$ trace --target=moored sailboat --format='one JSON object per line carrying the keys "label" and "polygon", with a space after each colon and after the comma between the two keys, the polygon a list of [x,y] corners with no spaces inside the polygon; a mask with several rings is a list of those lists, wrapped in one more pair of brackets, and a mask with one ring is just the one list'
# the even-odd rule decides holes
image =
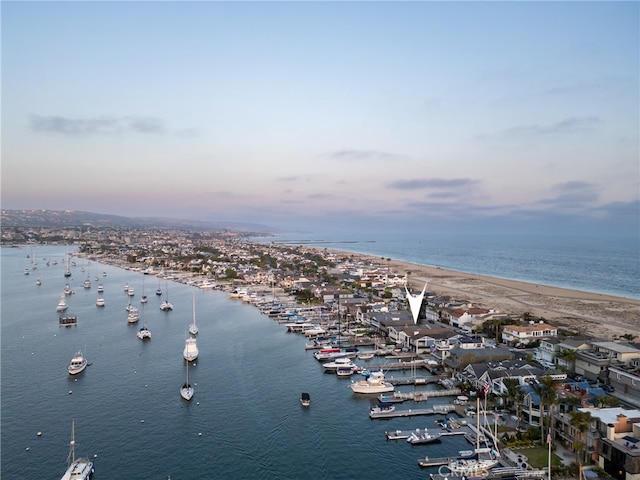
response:
{"label": "moored sailboat", "polygon": [[189,362],[185,362],[186,364],[186,380],[183,384],[181,388],[180,393],[182,398],[188,401],[191,400],[192,397],[194,393],[194,389],[190,383],[189,382]]}
{"label": "moored sailboat", "polygon": [[146,324],[145,307],[143,302],[142,309],[143,322],[143,326],[137,333],[137,337],[142,340],[150,340],[151,338],[151,333]]}
{"label": "moored sailboat", "polygon": [[194,294],[192,298],[193,304],[193,309],[192,307],[193,313],[193,317],[192,322],[189,327],[189,333],[193,335],[197,335],[199,331],[199,330],[196,324],[195,305],[195,296]]}
{"label": "moored sailboat", "polygon": [[74,425],[74,421],[72,421],[72,431],[70,445],[70,450],[68,458],[69,465],[65,473],[60,480],[89,480],[94,472],[94,465],[92,461],[87,458],[75,458],[75,448]]}

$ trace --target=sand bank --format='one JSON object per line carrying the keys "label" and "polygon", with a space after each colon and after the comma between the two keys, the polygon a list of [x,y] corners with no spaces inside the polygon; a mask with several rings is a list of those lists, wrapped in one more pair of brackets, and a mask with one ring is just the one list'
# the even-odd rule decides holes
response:
{"label": "sand bank", "polygon": [[420,290],[428,281],[428,291],[443,295],[514,316],[527,312],[537,317],[542,317],[555,325],[571,329],[587,335],[591,335],[607,339],[625,334],[640,335],[640,300],[568,289],[448,270],[437,267],[420,265],[389,259],[338,250],[330,250],[341,256],[358,258],[371,261],[379,265],[390,267],[393,272],[404,274],[408,273],[409,287]]}

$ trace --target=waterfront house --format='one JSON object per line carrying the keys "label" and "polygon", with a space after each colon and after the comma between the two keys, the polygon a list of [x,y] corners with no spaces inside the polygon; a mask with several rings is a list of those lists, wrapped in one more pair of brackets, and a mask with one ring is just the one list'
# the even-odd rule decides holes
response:
{"label": "waterfront house", "polygon": [[632,365],[632,362],[640,360],[640,350],[629,344],[625,344],[611,341],[606,341],[602,342],[593,342],[590,349],[577,352],[575,360],[575,372],[590,380],[607,383],[609,374],[609,367],[615,367],[622,368],[626,365]]}
{"label": "waterfront house", "polygon": [[507,344],[512,345],[527,345],[545,338],[552,337],[557,337],[558,328],[554,327],[541,321],[538,323],[531,322],[527,324],[517,325],[505,325],[502,332],[502,341]]}
{"label": "waterfront house", "polygon": [[494,348],[477,348],[471,349],[456,347],[450,350],[449,355],[443,362],[445,366],[455,371],[460,371],[470,364],[481,362],[497,362],[505,360],[510,360],[514,358],[514,354],[507,348],[500,347]]}

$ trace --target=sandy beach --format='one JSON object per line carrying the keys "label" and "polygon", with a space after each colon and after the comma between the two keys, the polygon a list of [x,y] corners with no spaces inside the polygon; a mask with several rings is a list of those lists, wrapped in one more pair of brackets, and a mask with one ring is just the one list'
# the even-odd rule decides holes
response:
{"label": "sandy beach", "polygon": [[389,259],[382,260],[378,257],[337,250],[331,250],[341,256],[358,258],[371,261],[377,264],[390,267],[393,272],[404,274],[408,272],[408,283],[411,288],[419,290],[428,282],[427,290],[440,295],[447,295],[451,298],[516,316],[528,312],[537,317],[542,317],[557,326],[562,327],[584,334],[608,339],[625,334],[640,335],[640,300],[580,291],[448,270],[437,267],[420,265]]}

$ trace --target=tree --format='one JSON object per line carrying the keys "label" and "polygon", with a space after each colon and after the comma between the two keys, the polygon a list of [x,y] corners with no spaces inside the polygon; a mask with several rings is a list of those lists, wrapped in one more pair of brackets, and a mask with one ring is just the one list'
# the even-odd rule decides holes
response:
{"label": "tree", "polygon": [[[540,378],[540,382],[534,386],[534,390],[540,399],[540,428],[542,439],[546,438],[544,434],[544,417],[548,417],[548,426],[547,433],[551,435],[551,426],[552,408],[557,402],[558,397],[556,389],[557,381],[548,375],[546,375]],[[546,416],[543,408],[548,405],[548,413]]]}
{"label": "tree", "polygon": [[506,388],[505,399],[507,406],[515,410],[517,418],[521,417],[520,416],[520,409],[521,403],[524,397],[522,390],[520,388],[520,384],[518,379],[509,377],[503,380],[503,383]]}
{"label": "tree", "polygon": [[579,471],[582,471],[583,452],[586,444],[585,441],[585,434],[588,430],[593,419],[590,412],[577,410],[570,413],[571,419],[571,423],[578,433],[578,440],[573,442],[573,448],[576,454],[576,459],[579,466]]}
{"label": "tree", "polygon": [[564,368],[572,373],[575,369],[575,362],[577,355],[576,350],[567,349],[560,353],[557,357],[563,360],[569,365]]}

